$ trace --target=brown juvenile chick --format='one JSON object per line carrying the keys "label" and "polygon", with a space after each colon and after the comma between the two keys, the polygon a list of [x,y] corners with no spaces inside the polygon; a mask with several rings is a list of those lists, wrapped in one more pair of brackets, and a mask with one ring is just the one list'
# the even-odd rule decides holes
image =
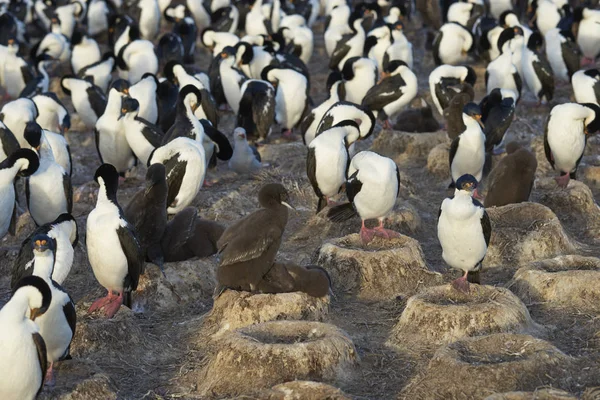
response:
{"label": "brown juvenile chick", "polygon": [[488,191],[484,203],[484,207],[500,206],[528,201],[533,185],[535,178],[535,174],[537,167],[537,161],[535,155],[515,142],[510,142],[506,147],[507,156],[502,159],[489,175],[488,180]]}

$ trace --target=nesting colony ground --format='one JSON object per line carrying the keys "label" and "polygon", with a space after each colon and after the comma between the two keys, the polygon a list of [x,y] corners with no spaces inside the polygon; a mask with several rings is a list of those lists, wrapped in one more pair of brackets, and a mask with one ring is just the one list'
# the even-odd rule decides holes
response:
{"label": "nesting colony ground", "polygon": [[[42,398],[97,399],[297,398],[366,399],[446,399],[453,398],[532,399],[536,390],[544,400],[592,395],[600,384],[600,267],[597,223],[600,212],[593,200],[600,194],[600,176],[595,158],[600,154],[600,142],[592,136],[581,168],[583,183],[574,182],[563,192],[555,186],[542,150],[543,125],[550,106],[532,107],[534,99],[527,93],[507,136],[531,148],[538,157],[538,179],[531,198],[544,206],[524,205],[490,212],[493,223],[491,258],[484,263],[481,288],[471,300],[449,293],[449,286],[440,286],[457,277],[459,272],[447,270],[436,235],[438,208],[447,193],[449,177],[438,170],[447,163],[445,132],[414,134],[375,131],[374,138],[358,144],[360,150],[372,148],[394,159],[399,165],[402,181],[400,197],[388,224],[406,236],[396,250],[378,240],[364,250],[336,254],[340,258],[355,257],[351,275],[331,266],[335,298],[314,300],[297,294],[252,296],[227,292],[211,315],[216,258],[167,264],[167,281],[149,264],[133,310],[122,308],[112,321],[85,315],[91,301],[105,294],[94,277],[85,252],[85,220],[95,203],[96,186],[92,177],[99,164],[93,132],[78,130],[77,116],[67,137],[72,150],[75,199],[74,213],[81,234],[73,270],[64,285],[77,303],[79,325],[72,349],[73,360],[57,366],[57,386],[45,389]],[[336,226],[315,215],[316,199],[305,173],[306,148],[299,142],[283,141],[277,132],[261,150],[263,161],[271,165],[256,176],[237,176],[222,163],[208,177],[217,183],[201,190],[194,203],[203,217],[229,224],[257,208],[256,194],[263,182],[282,182],[288,189],[297,211],[290,215],[278,261],[308,265],[328,258],[319,251],[325,243],[359,231],[360,219]],[[19,219],[18,236],[3,239],[0,249],[0,306],[8,300],[10,272],[21,242],[34,228],[27,214]],[[419,79],[419,95],[431,102],[426,78],[434,67],[431,53],[423,51],[425,34],[417,17],[407,23],[406,32],[415,49],[415,72]],[[321,24],[315,26],[315,51],[310,63],[312,97],[317,104],[324,99],[327,74]],[[119,188],[118,198],[123,206],[144,183],[143,166]],[[359,253],[383,251],[402,262],[366,266],[378,257],[363,257]],[[244,325],[282,319],[311,320],[298,327],[285,321],[250,329]],[[485,67],[477,63],[476,100],[483,97]],[[220,129],[232,138],[234,115],[224,113]],[[555,104],[570,101],[570,86],[558,86]],[[202,51],[197,56],[197,65],[208,67],[208,54]],[[284,366],[294,365],[302,376],[296,376]],[[579,297],[573,297],[565,285],[572,285]],[[350,238],[334,242],[349,245],[356,241]],[[283,383],[293,379],[322,382]],[[565,255],[583,256],[543,261]],[[262,354],[241,354],[256,348]],[[289,349],[285,346],[301,346],[304,351]],[[581,271],[585,274],[583,279],[573,276]],[[513,211],[527,218],[510,216]],[[55,80],[51,86],[60,91]]]}

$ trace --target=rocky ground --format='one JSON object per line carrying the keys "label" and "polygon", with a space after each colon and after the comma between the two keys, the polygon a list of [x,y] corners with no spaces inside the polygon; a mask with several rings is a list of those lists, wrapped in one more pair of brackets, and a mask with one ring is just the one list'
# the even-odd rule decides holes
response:
{"label": "rocky ground", "polygon": [[[278,260],[304,265],[317,263],[331,271],[334,298],[316,299],[299,294],[261,295],[227,292],[213,305],[215,258],[166,264],[167,280],[150,264],[135,295],[133,311],[123,307],[112,321],[86,312],[92,301],[104,294],[87,261],[85,242],[85,220],[94,205],[97,187],[92,178],[99,163],[92,132],[78,129],[77,118],[67,137],[71,145],[76,202],[73,213],[78,222],[80,238],[72,271],[64,285],[77,303],[78,328],[71,352],[74,359],[57,366],[57,386],[43,390],[42,399],[195,399],[199,398],[290,399],[481,399],[545,399],[600,398],[600,350],[600,233],[600,210],[594,201],[600,192],[600,141],[591,137],[580,171],[581,180],[562,190],[556,186],[542,149],[543,125],[550,106],[535,107],[533,96],[526,94],[508,136],[530,147],[538,156],[538,174],[531,202],[488,210],[494,230],[482,277],[483,284],[466,297],[451,290],[447,284],[459,275],[445,266],[436,234],[438,205],[448,195],[447,144],[445,132],[418,134],[376,129],[375,136],[357,146],[360,150],[371,149],[394,159],[400,167],[402,186],[396,207],[387,225],[406,236],[388,242],[377,240],[365,248],[357,238],[360,219],[334,225],[315,213],[316,199],[305,173],[305,148],[300,141],[286,142],[277,134],[260,151],[268,167],[253,176],[237,176],[222,163],[209,176],[216,184],[203,188],[194,203],[202,216],[227,225],[258,208],[256,192],[264,182],[281,182],[289,189],[296,212],[291,213]],[[20,216],[17,236],[3,239],[0,250],[0,305],[8,299],[11,268],[22,240],[35,228],[27,213]],[[416,21],[408,23],[407,34],[415,48],[415,70],[419,78],[419,95],[430,101],[427,76],[434,67],[431,55],[423,51],[424,32]],[[323,101],[327,68],[320,24],[315,28],[316,46],[310,65],[314,103]],[[122,205],[144,184],[142,167],[119,187],[118,199]],[[559,86],[553,105],[571,100],[570,86]],[[231,136],[235,117],[224,113],[219,129]],[[477,101],[483,96],[485,66],[478,63]],[[207,66],[207,55],[201,54],[199,66]]]}

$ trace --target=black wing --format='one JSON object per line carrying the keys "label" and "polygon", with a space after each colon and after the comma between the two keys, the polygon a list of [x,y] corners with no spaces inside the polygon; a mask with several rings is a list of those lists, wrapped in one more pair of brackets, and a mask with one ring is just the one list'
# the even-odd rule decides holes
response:
{"label": "black wing", "polygon": [[47,354],[46,345],[42,337],[39,333],[33,333],[32,338],[35,346],[36,346],[39,363],[41,375],[41,383],[36,395],[40,394],[44,386],[44,380],[47,368]]}
{"label": "black wing", "polygon": [[489,246],[491,235],[492,228],[490,219],[482,204],[477,200],[473,198],[473,203],[477,206],[482,208],[483,210],[483,214],[480,221],[481,221],[481,225],[484,237],[486,244],[486,246]]}
{"label": "black wing", "polygon": [[581,52],[577,44],[570,39],[565,42],[561,44],[561,50],[564,62],[567,68],[569,77],[571,77],[575,72],[579,70],[580,64],[580,56]]}
{"label": "black wing", "polygon": [[594,84],[594,91],[597,103],[598,102],[600,102],[600,78],[599,80],[598,78]]}
{"label": "black wing", "polygon": [[363,99],[362,105],[368,108],[372,111],[381,110],[387,105],[399,99],[403,93],[402,87],[407,85],[400,75],[396,75],[384,79],[378,84],[370,88]]}
{"label": "black wing", "polygon": [[333,124],[334,118],[333,114],[328,113],[327,113],[323,116],[322,120],[321,120],[316,132],[315,137],[322,133],[323,132],[331,128]]}
{"label": "black wing", "polygon": [[68,213],[72,213],[73,203],[73,193],[71,181],[71,177],[66,172],[63,176],[63,187],[64,193],[67,203],[67,211]]}
{"label": "black wing", "polygon": [[201,106],[205,114],[208,121],[210,121],[213,126],[218,126],[219,121],[219,117],[217,108],[216,103],[213,97],[209,91],[205,89],[201,89]]}
{"label": "black wing", "polygon": [[204,129],[205,134],[207,135],[216,146],[216,153],[218,158],[222,160],[228,160],[232,157],[233,153],[233,149],[226,136],[221,132],[214,127],[209,121],[202,119],[200,121]]}
{"label": "black wing", "polygon": [[551,67],[547,60],[540,55],[538,55],[539,61],[533,61],[532,65],[535,73],[541,83],[542,87],[539,93],[536,94],[539,100],[540,99],[545,96],[547,101],[552,100],[554,92],[555,85],[553,72]]}
{"label": "black wing", "polygon": [[163,161],[165,168],[166,176],[168,187],[167,205],[169,206],[172,204],[180,190],[183,179],[185,175],[187,165],[187,161],[178,161],[179,153],[175,153],[170,159]]}
{"label": "black wing", "polygon": [[450,171],[452,167],[452,163],[457,151],[459,146],[460,136],[457,136],[452,142],[450,147],[449,156],[449,165]]}
{"label": "black wing", "polygon": [[21,68],[21,74],[23,77],[24,82],[27,84],[30,82],[35,80],[36,86],[38,80],[34,74],[32,69],[30,65],[28,63],[27,65],[23,65]]}
{"label": "black wing", "polygon": [[126,226],[121,226],[117,229],[117,233],[122,250],[126,257],[128,265],[128,272],[124,279],[124,297],[123,304],[131,309],[131,292],[136,290],[139,282],[139,276],[143,273],[144,267],[144,258],[138,240],[133,231],[127,222]]}
{"label": "black wing", "polygon": [[159,127],[140,117],[136,117],[135,120],[143,124],[144,126],[141,131],[143,135],[150,144],[156,148],[161,146],[164,137],[164,133]]}
{"label": "black wing", "polygon": [[[270,85],[262,84],[256,89],[252,91],[253,96],[252,117],[256,126],[257,134],[261,139],[265,139],[268,135],[275,118],[275,90]],[[249,86],[254,86],[254,82],[248,85]]]}
{"label": "black wing", "polygon": [[400,172],[398,167],[396,164],[396,172],[398,188],[397,191],[397,196],[399,195],[400,191],[401,181],[400,176]]}
{"label": "black wing", "polygon": [[439,50],[441,42],[443,37],[443,33],[440,31],[435,37],[433,44],[433,55],[436,66],[442,65],[442,61],[439,56]]}
{"label": "black wing", "polygon": [[314,121],[315,117],[314,113],[310,112],[300,123],[300,128],[302,136],[303,142],[305,144],[306,144],[305,135],[307,130]]}
{"label": "black wing", "polygon": [[106,107],[107,101],[106,97],[99,87],[93,84],[86,90],[89,100],[90,104],[95,114],[99,117],[103,115]]}
{"label": "black wing", "polygon": [[548,140],[548,127],[550,119],[549,115],[545,125],[544,136],[544,150],[547,161],[549,162],[553,169],[555,169],[553,156],[550,147]]}
{"label": "black wing", "polygon": [[337,70],[339,64],[343,58],[347,55],[351,48],[347,43],[350,39],[354,37],[354,34],[346,34],[348,35],[343,35],[336,45],[336,46],[330,57],[329,68],[333,70]]}
{"label": "black wing", "polygon": [[346,190],[347,196],[350,202],[353,202],[355,197],[360,191],[362,187],[362,183],[358,178],[357,176],[359,171],[357,170],[349,177],[346,183]]}
{"label": "black wing", "polygon": [[315,148],[309,148],[307,154],[307,175],[315,193],[320,199],[323,195],[319,188],[318,183],[316,177],[316,170],[317,166],[316,163]]}
{"label": "black wing", "polygon": [[513,78],[515,82],[518,92],[519,98],[520,100],[522,88],[522,80],[517,70],[513,74]]}
{"label": "black wing", "polygon": [[0,141],[4,152],[7,156],[11,154],[20,148],[19,142],[11,131],[8,127],[0,127]]}

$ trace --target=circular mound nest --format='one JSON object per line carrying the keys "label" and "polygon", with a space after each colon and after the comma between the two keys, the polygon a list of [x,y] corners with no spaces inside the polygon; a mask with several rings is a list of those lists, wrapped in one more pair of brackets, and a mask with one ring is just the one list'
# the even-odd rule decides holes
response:
{"label": "circular mound nest", "polygon": [[374,301],[394,299],[399,296],[410,296],[425,287],[441,284],[444,278],[438,273],[429,271],[425,262],[423,253],[419,244],[415,239],[405,236],[393,239],[376,238],[366,246],[362,243],[359,234],[354,234],[326,242],[320,249],[317,263],[329,272],[332,279],[334,293],[342,292],[354,295],[361,299]]}
{"label": "circular mound nest", "polygon": [[434,147],[430,152],[427,158],[427,168],[430,173],[438,177],[443,178],[450,178],[449,159],[449,155],[450,143],[442,143]]}
{"label": "circular mound nest", "polygon": [[350,400],[350,398],[339,389],[333,386],[322,383],[310,381],[293,381],[274,386],[272,389],[264,391],[260,393],[260,399],[269,400],[319,400],[323,399],[332,400]]}
{"label": "circular mound nest", "polygon": [[560,222],[556,216],[549,208],[537,203],[524,202],[517,204],[511,204],[500,207],[493,207],[486,209],[492,223],[492,236],[484,262],[484,267],[503,265],[503,267],[514,265],[522,265],[529,262],[550,258],[560,255],[576,253],[577,247],[575,242],[567,236]]}
{"label": "circular mound nest", "polygon": [[356,350],[350,338],[342,331],[333,325],[316,322],[292,321],[274,321],[251,326],[227,333],[219,342],[217,351],[197,379],[200,396],[208,395],[220,397],[254,393],[264,389],[268,389],[278,384],[295,380],[306,380],[321,381],[330,383],[347,381],[351,376],[353,367],[359,360]]}
{"label": "circular mound nest", "polygon": [[600,210],[589,187],[579,181],[571,180],[567,188],[559,188],[553,178],[545,178],[537,181],[535,194],[536,201],[550,208],[559,218],[563,223],[577,232],[589,237],[600,238]]}
{"label": "circular mound nest", "polygon": [[214,303],[213,308],[203,325],[209,335],[220,335],[228,331],[251,325],[278,320],[299,320],[322,321],[329,311],[329,296],[318,298],[299,292],[272,294],[255,294],[230,290],[225,290]]}
{"label": "circular mound nest", "polygon": [[466,337],[486,335],[491,333],[508,332],[536,331],[540,328],[533,322],[527,309],[518,297],[506,289],[482,285],[471,285],[471,290],[469,294],[465,294],[456,290],[449,285],[443,285],[426,289],[420,293],[410,298],[398,322],[393,329],[387,344],[402,347],[410,347],[416,344],[425,348],[430,348],[459,339]]}
{"label": "circular mound nest", "polygon": [[526,303],[542,303],[546,306],[562,308],[566,307],[589,312],[600,311],[600,258],[571,255],[532,263],[518,270],[511,283],[511,289]]}
{"label": "circular mound nest", "polygon": [[406,160],[425,159],[428,155],[431,149],[442,143],[447,142],[447,137],[445,131],[439,131],[431,133],[412,133],[388,130],[382,130],[374,140],[371,149],[373,151],[384,156],[392,158],[395,162],[401,162]]}
{"label": "circular mound nest", "polygon": [[495,394],[487,397],[483,400],[576,400],[577,397],[567,392],[561,390],[553,389],[543,389],[532,392],[512,392]]}
{"label": "circular mound nest", "polygon": [[[91,377],[80,381],[66,391],[62,391],[58,394],[56,389],[42,391],[42,392],[38,398],[39,400],[54,399],[58,398],[68,400],[118,400],[118,391],[114,386],[107,375],[98,373]],[[58,379],[63,383],[62,378],[64,377],[59,375]]]}
{"label": "circular mound nest", "polygon": [[166,279],[162,274],[157,266],[147,262],[145,273],[140,278],[137,290],[133,295],[133,307],[138,313],[146,310],[167,309],[196,301],[200,298],[211,298],[216,284],[216,265],[212,259],[197,259],[165,264]]}
{"label": "circular mound nest", "polygon": [[566,383],[572,373],[572,359],[547,342],[527,335],[506,334],[502,333],[474,338],[462,339],[438,350],[430,362],[423,376],[416,377],[404,390],[400,397],[408,399],[415,398],[433,398],[454,399],[465,398],[465,393],[469,393],[469,398],[481,399],[494,393],[518,391],[532,391],[541,386],[548,385],[558,386]]}
{"label": "circular mound nest", "polygon": [[584,182],[589,186],[592,186],[596,188],[600,188],[600,157],[596,155],[592,156],[585,156],[579,166],[577,172],[577,176]]}
{"label": "circular mound nest", "polygon": [[146,336],[138,325],[138,320],[134,312],[125,306],[121,306],[119,310],[112,319],[106,319],[102,314],[98,314],[91,316],[87,316],[87,310],[92,302],[83,304],[77,304],[77,329],[71,345],[71,355],[75,358],[89,357],[93,355],[94,357],[102,357],[103,355],[126,354],[134,347],[141,346],[142,342],[146,340]]}

